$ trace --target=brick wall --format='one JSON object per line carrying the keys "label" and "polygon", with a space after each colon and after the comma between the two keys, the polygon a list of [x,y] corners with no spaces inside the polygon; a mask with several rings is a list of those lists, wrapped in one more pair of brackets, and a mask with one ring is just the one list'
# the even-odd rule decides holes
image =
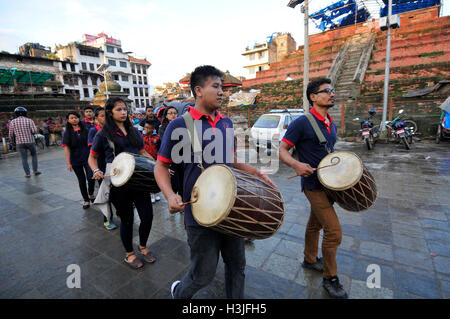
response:
{"label": "brick wall", "polygon": [[[438,7],[433,7],[400,14],[400,28],[392,30],[391,47],[391,63],[389,89],[389,94],[396,108],[404,108],[409,115],[420,123],[419,127],[424,134],[434,134],[435,120],[439,119],[440,111],[437,106],[445,100],[447,93],[443,92],[421,98],[417,98],[413,101],[401,97],[407,92],[435,85],[439,81],[450,78],[450,17],[438,17]],[[386,31],[379,30],[379,21],[375,20],[317,34],[310,36],[310,80],[320,77],[326,76],[341,46],[347,41],[356,35],[370,32],[375,34],[376,38],[374,48],[360,93],[360,96],[354,104],[346,107],[347,112],[345,117],[346,127],[346,134],[351,134],[352,126],[349,122],[355,117],[366,114],[370,104],[380,108],[380,119],[383,97],[386,44]],[[271,64],[271,69],[257,73],[256,79],[243,81],[243,89],[260,89],[261,93],[252,109],[252,114],[256,114],[258,109],[267,110],[273,108],[296,108],[302,105],[303,80],[303,45],[297,51],[284,57],[283,61]],[[296,80],[287,82],[283,81],[289,76]]]}

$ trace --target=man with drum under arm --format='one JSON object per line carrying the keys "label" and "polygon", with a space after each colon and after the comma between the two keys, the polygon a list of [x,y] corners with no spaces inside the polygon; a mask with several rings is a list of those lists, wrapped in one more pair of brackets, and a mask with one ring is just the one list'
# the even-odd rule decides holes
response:
{"label": "man with drum under arm", "polygon": [[[262,179],[276,187],[268,177],[255,168],[236,161],[232,121],[218,112],[223,98],[222,81],[223,74],[213,66],[200,66],[191,74],[190,83],[191,89],[196,101],[195,107],[189,107],[187,112],[192,118],[179,117],[170,122],[166,129],[158,155],[155,170],[155,176],[158,184],[168,202],[169,212],[174,213],[184,210],[185,222],[191,258],[191,268],[180,281],[175,281],[171,288],[172,297],[178,299],[190,299],[196,292],[210,283],[214,279],[220,252],[225,264],[225,288],[227,298],[244,298],[245,268],[245,248],[244,239],[222,233],[200,225],[193,219],[191,205],[182,203],[190,201],[192,189],[203,169],[215,164],[222,164],[246,171]],[[181,196],[174,193],[168,171],[170,164],[180,162],[176,157],[175,150],[177,145],[183,144],[185,136],[189,139],[190,126],[194,135],[188,145],[189,154],[181,161],[183,169],[183,190]],[[193,148],[199,158],[194,158],[191,147],[191,143],[196,144],[195,140],[199,142],[198,152],[193,144]],[[214,160],[208,158],[214,148]],[[182,138],[177,132],[185,133]],[[197,123],[188,124],[192,119]]]}
{"label": "man with drum under arm", "polygon": [[[328,109],[334,106],[335,91],[332,87],[329,79],[321,78],[310,83],[307,88],[307,97],[312,107],[308,116],[301,116],[290,124],[281,142],[279,155],[281,160],[294,169],[297,175],[301,176],[301,188],[311,205],[311,210],[305,233],[304,261],[301,265],[305,268],[323,272],[323,286],[332,298],[347,298],[347,295],[337,276],[336,251],[342,240],[342,232],[338,217],[333,207],[333,201],[327,197],[319,181],[315,170],[321,161],[329,152],[333,152],[337,137],[336,127],[331,117],[328,113]],[[320,229],[323,229],[322,258],[318,258],[318,248]],[[289,151],[294,145],[298,156],[298,162],[290,155]],[[325,138],[321,146],[318,136],[321,132]]]}

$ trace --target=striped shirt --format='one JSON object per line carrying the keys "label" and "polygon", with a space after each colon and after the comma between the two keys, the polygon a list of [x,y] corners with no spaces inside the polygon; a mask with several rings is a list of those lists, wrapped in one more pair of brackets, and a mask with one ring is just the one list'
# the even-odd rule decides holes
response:
{"label": "striped shirt", "polygon": [[9,129],[9,137],[11,141],[15,141],[15,144],[35,143],[34,136],[37,132],[36,124],[31,119],[21,116],[11,121]]}

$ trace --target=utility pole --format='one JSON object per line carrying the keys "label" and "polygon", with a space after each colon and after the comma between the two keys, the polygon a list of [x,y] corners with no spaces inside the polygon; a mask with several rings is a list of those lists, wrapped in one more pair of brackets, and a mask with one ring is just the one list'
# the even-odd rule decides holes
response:
{"label": "utility pole", "polygon": [[309,15],[308,0],[305,0],[303,9],[304,11],[304,63],[304,67],[303,94],[303,108],[305,113],[309,113],[309,102],[307,96],[307,88],[309,81],[309,30],[308,25]]}
{"label": "utility pole", "polygon": [[390,65],[391,43],[391,27],[392,5],[392,0],[389,0],[388,5],[387,29],[387,35],[386,56],[385,73],[384,86],[383,109],[382,119],[380,127],[382,137],[386,137],[386,127],[385,123],[387,119],[388,102],[389,88],[389,81]]}
{"label": "utility pole", "polygon": [[295,8],[299,4],[304,2],[304,6],[301,7],[301,12],[305,14],[304,21],[304,54],[303,83],[303,108],[305,113],[309,113],[309,103],[306,92],[309,81],[309,36],[308,23],[309,21],[308,0],[290,0],[287,7]]}

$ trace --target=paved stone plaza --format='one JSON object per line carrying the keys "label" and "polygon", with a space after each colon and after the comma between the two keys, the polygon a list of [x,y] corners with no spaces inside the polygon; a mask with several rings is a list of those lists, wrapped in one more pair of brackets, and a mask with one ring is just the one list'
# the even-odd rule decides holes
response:
{"label": "paved stone plaza", "polygon": [[[118,230],[105,231],[101,213],[93,208],[84,211],[75,175],[66,170],[63,150],[52,148],[39,153],[39,169],[44,174],[25,179],[19,156],[8,156],[0,161],[0,298],[170,298],[170,284],[181,277],[189,267],[189,253],[181,214],[169,215],[165,198],[154,204],[154,221],[148,245],[158,259],[156,263],[137,271],[129,268],[123,263],[124,252]],[[379,191],[377,202],[371,209],[362,213],[349,213],[335,205],[343,230],[343,240],[337,255],[339,276],[350,298],[450,298],[450,145],[447,141],[437,145],[430,142],[417,142],[409,152],[400,145],[377,145],[373,151],[367,151],[363,144],[339,142],[335,150],[352,150],[360,156],[375,178]],[[305,226],[309,215],[309,206],[305,197],[300,191],[300,178],[287,180],[294,172],[282,164],[279,171],[271,177],[281,190],[286,204],[286,213],[283,225],[273,237],[246,245],[246,298],[329,298],[321,287],[321,275],[302,268]],[[224,267],[221,261],[215,280],[194,297],[198,298],[224,298]],[[69,264],[78,264],[81,270],[81,289],[69,289],[66,284],[69,274],[66,269]],[[368,288],[366,282],[371,273],[367,272],[367,266],[377,264],[381,270],[381,288]],[[137,246],[137,235],[133,240]]]}

